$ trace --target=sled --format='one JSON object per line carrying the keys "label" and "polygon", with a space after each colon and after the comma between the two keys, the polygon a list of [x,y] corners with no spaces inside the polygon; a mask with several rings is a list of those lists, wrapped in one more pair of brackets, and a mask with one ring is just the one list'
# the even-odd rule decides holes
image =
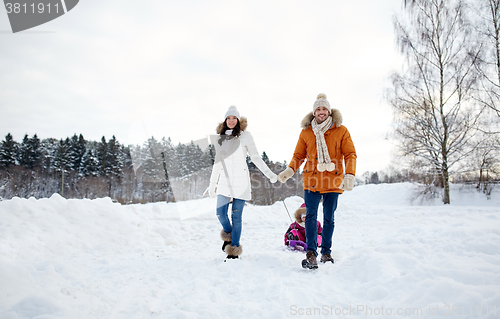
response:
{"label": "sled", "polygon": [[307,251],[307,245],[305,242],[298,240],[288,240],[288,246],[290,250],[305,251],[303,252]]}

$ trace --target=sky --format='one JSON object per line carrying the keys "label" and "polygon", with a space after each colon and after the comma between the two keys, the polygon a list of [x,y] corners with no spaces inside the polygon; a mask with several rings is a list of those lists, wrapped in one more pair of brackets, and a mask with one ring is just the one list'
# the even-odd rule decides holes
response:
{"label": "sky", "polygon": [[10,133],[20,143],[25,134],[46,138],[64,138],[80,133],[88,140],[110,139],[114,135],[121,144],[142,144],[149,137],[170,137],[174,144],[203,140],[215,130],[230,105],[236,105],[240,114],[248,118],[248,127],[261,154],[264,150],[272,161],[290,161],[301,130],[300,121],[310,111],[318,93],[325,93],[331,106],[342,113],[343,123],[350,132],[358,155],[357,174],[385,169],[391,162],[393,146],[385,137],[390,133],[392,112],[383,94],[390,84],[390,75],[402,69],[403,59],[396,45],[392,18],[402,12],[402,0],[355,0],[211,1],[118,1],[81,0],[71,11],[50,22],[19,33],[12,33],[6,10],[0,9],[0,140]]}

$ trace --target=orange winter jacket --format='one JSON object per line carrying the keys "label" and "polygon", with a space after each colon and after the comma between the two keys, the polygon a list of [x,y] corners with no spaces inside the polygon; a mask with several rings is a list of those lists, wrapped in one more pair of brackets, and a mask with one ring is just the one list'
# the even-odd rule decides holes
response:
{"label": "orange winter jacket", "polygon": [[330,116],[333,118],[333,125],[324,135],[331,161],[335,164],[335,170],[330,171],[318,172],[317,167],[318,161],[317,156],[316,137],[310,124],[314,116],[312,112],[307,115],[302,121],[302,129],[295,150],[294,154],[289,166],[296,172],[305,160],[306,161],[303,172],[303,189],[323,193],[333,192],[344,193],[339,187],[343,179],[345,163],[345,173],[355,175],[356,167],[356,151],[349,132],[345,126],[342,126],[342,116],[338,110],[332,109]]}

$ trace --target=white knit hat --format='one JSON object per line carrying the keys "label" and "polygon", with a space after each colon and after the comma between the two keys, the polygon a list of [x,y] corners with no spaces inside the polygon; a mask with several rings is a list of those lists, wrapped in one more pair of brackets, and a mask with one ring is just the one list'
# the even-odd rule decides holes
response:
{"label": "white knit hat", "polygon": [[326,107],[324,108],[328,109],[329,113],[331,113],[331,108],[326,96],[327,95],[323,93],[319,93],[321,94],[318,94],[317,99],[314,104],[313,107],[313,115],[314,113],[318,107]]}
{"label": "white knit hat", "polygon": [[225,119],[226,118],[229,116],[236,116],[239,121],[240,119],[240,115],[236,107],[237,106],[231,105],[225,115]]}

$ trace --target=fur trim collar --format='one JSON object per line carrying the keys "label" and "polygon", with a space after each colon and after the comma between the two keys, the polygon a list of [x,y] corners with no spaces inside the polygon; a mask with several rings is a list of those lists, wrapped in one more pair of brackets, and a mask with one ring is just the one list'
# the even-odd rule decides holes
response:
{"label": "fur trim collar", "polygon": [[303,222],[301,218],[301,215],[304,214],[305,216],[306,212],[306,207],[301,207],[297,209],[294,215],[295,219],[298,224],[302,224]]}
{"label": "fur trim collar", "polygon": [[[331,109],[330,115],[332,118],[333,122],[337,128],[341,126],[342,124],[342,116],[339,110],[335,109]],[[301,123],[302,130],[303,129],[308,129],[310,125],[311,122],[314,118],[313,112],[309,112],[303,119]]]}
{"label": "fur trim collar", "polygon": [[[247,120],[247,118],[242,116],[240,119],[240,124],[241,132],[245,131],[248,125]],[[224,126],[224,121],[219,123],[216,129],[216,133],[219,134],[221,134]]]}

